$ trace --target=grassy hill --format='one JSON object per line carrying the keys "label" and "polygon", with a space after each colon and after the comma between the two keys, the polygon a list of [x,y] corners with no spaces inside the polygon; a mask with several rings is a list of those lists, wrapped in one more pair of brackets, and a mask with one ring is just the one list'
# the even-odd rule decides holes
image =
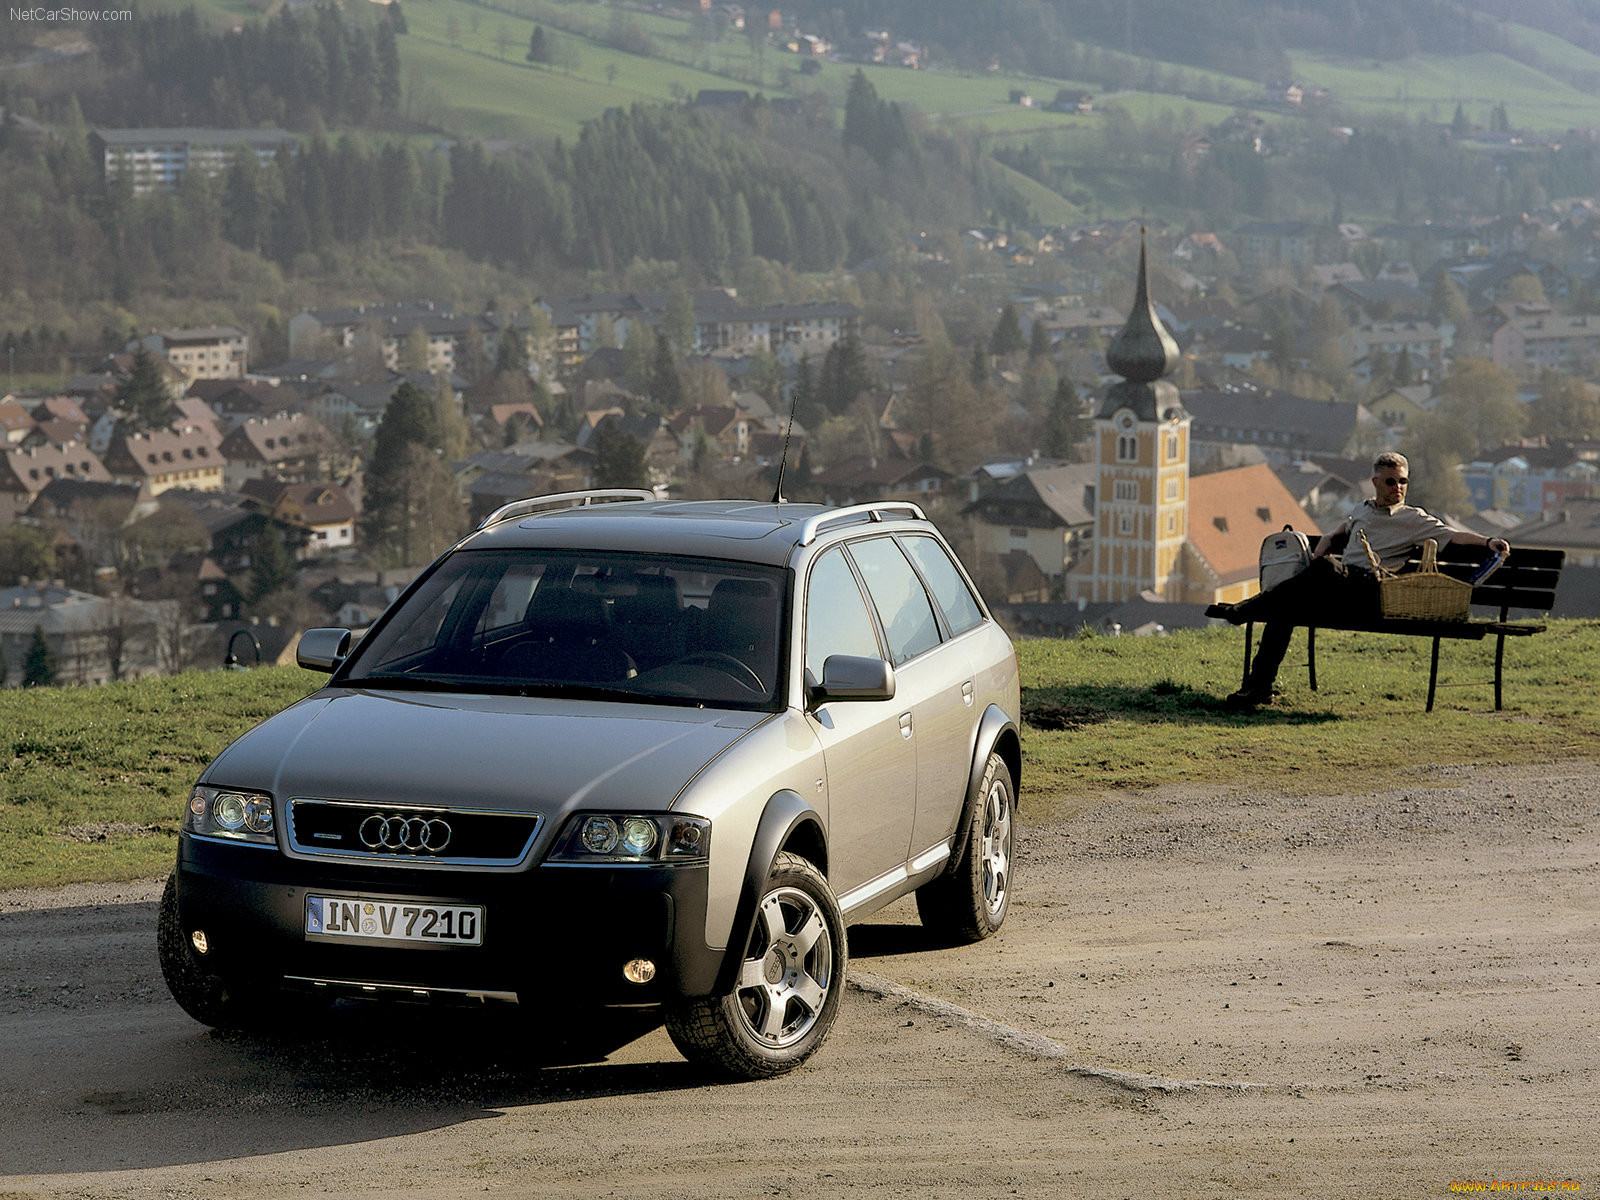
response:
{"label": "grassy hill", "polygon": [[[1600,625],[1557,621],[1547,634],[1515,643],[1508,651],[1507,711],[1495,714],[1488,686],[1452,687],[1491,679],[1492,643],[1450,645],[1443,654],[1439,708],[1424,715],[1428,642],[1323,632],[1320,692],[1308,693],[1292,649],[1279,705],[1252,715],[1229,712],[1220,703],[1238,673],[1241,634],[1236,629],[1183,632],[1164,638],[1085,638],[1020,642],[1026,714],[1023,813],[1088,801],[1108,789],[1148,787],[1175,781],[1229,785],[1251,780],[1296,781],[1309,791],[1379,784],[1388,766],[1469,761],[1536,762],[1593,755],[1600,731],[1600,700],[1586,683],[1600,674]],[[240,732],[315,688],[324,677],[292,667],[245,671],[212,671],[86,688],[0,691],[0,888],[143,878],[166,872],[173,859],[179,814],[190,786],[208,761]]]}

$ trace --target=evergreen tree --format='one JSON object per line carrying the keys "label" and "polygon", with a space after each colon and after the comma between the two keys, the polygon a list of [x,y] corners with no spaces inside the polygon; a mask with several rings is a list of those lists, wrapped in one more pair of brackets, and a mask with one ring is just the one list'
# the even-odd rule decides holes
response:
{"label": "evergreen tree", "polygon": [[655,350],[650,372],[648,393],[651,403],[659,412],[670,413],[676,411],[683,404],[683,386],[672,345],[665,333],[658,333],[655,342]]}
{"label": "evergreen tree", "polygon": [[443,436],[435,403],[430,396],[409,382],[401,385],[392,396],[375,434],[365,480],[361,528],[364,544],[376,560],[393,565],[407,565],[427,560],[462,529],[465,515],[448,470],[438,452]]}
{"label": "evergreen tree", "polygon": [[264,527],[255,547],[251,562],[248,600],[251,605],[259,604],[267,596],[280,591],[293,589],[295,581],[295,563],[287,548],[281,531],[276,524],[268,524]]}
{"label": "evergreen tree", "polygon": [[622,348],[623,356],[623,386],[633,395],[645,395],[649,393],[652,369],[656,350],[655,339],[648,325],[642,320],[635,319],[629,321]]}
{"label": "evergreen tree", "polygon": [[1003,307],[992,332],[989,342],[989,354],[995,358],[1001,358],[1028,348],[1029,343],[1022,333],[1019,315],[1013,303],[1008,302]]}
{"label": "evergreen tree", "polygon": [[158,361],[148,350],[141,346],[134,351],[132,368],[126,378],[119,384],[114,401],[115,408],[122,414],[118,424],[119,431],[125,433],[142,433],[165,427],[166,413],[171,403],[171,397]]}
{"label": "evergreen tree", "polygon": [[551,53],[550,40],[548,36],[540,25],[535,25],[530,38],[529,48],[526,54],[526,61],[532,64],[547,64],[551,62]]}
{"label": "evergreen tree", "polygon": [[1471,132],[1471,123],[1464,111],[1462,104],[1458,102],[1450,125],[1452,136],[1458,140],[1463,139],[1469,136]]}
{"label": "evergreen tree", "polygon": [[375,45],[377,76],[377,102],[381,113],[393,115],[398,114],[402,97],[401,80],[401,68],[396,35],[404,32],[403,17],[399,16],[399,4],[395,3],[389,6],[396,15],[396,19],[380,21],[376,30]]}
{"label": "evergreen tree", "polygon": [[834,343],[826,352],[816,387],[816,402],[829,414],[840,415],[845,413],[862,393],[871,391],[881,386],[876,372],[859,338],[852,334]]}
{"label": "evergreen tree", "polygon": [[1028,356],[1030,360],[1037,360],[1049,357],[1053,348],[1049,332],[1042,321],[1036,318],[1031,325],[1028,349]]}
{"label": "evergreen tree", "polygon": [[650,486],[643,442],[625,429],[616,418],[607,418],[596,427],[594,437],[596,460],[593,485],[598,488],[646,488]]}
{"label": "evergreen tree", "polygon": [[1046,455],[1070,462],[1080,461],[1079,445],[1083,437],[1085,420],[1079,396],[1070,379],[1063,374],[1059,380],[1045,417],[1043,444],[1042,449]]}
{"label": "evergreen tree", "polygon": [[24,664],[23,687],[53,686],[58,676],[58,666],[55,652],[48,640],[41,625],[36,624],[26,655]]}
{"label": "evergreen tree", "polygon": [[508,325],[500,331],[493,370],[497,375],[506,372],[526,374],[528,363],[528,356],[525,342],[521,331]]}
{"label": "evergreen tree", "polygon": [[975,388],[986,388],[991,381],[991,363],[981,340],[975,340],[969,362],[969,381]]}

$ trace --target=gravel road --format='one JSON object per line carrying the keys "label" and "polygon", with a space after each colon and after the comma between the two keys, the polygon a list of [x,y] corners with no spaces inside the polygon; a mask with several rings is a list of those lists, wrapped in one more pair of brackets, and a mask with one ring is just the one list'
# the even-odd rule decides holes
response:
{"label": "gravel road", "polygon": [[929,946],[907,901],[851,931],[852,986],[832,1038],[810,1067],[777,1082],[719,1084],[682,1062],[660,1029],[648,1029],[597,1064],[551,1064],[538,1048],[549,1032],[503,1021],[337,1008],[315,1032],[297,1037],[207,1033],[167,999],[153,954],[157,882],[0,896],[0,1196],[260,1200],[298,1194],[362,1197],[569,1196],[1040,1197],[1445,1196],[1454,1182],[1600,1183],[1600,763],[1567,761],[1534,769],[1473,766],[1399,769],[1381,792],[1327,797],[1249,788],[1124,791],[1024,826],[1018,896],[1002,936],[956,951]]}

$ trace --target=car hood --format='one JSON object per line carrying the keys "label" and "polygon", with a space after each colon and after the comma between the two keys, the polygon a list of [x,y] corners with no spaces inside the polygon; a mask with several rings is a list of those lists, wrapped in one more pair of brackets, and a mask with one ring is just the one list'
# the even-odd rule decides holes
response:
{"label": "car hood", "polygon": [[758,713],[534,698],[421,694],[334,689],[314,694],[262,724],[231,745],[206,769],[205,783],[268,790],[283,799],[306,797],[557,814],[583,809],[661,810],[709,762],[768,716]]}

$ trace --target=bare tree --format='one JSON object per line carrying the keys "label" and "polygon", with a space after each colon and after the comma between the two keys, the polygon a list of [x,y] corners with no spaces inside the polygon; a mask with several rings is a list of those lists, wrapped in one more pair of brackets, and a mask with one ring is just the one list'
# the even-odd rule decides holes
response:
{"label": "bare tree", "polygon": [[131,642],[135,636],[135,624],[129,603],[125,597],[118,595],[106,600],[96,623],[95,631],[103,643],[106,663],[110,679],[116,682],[124,677]]}

